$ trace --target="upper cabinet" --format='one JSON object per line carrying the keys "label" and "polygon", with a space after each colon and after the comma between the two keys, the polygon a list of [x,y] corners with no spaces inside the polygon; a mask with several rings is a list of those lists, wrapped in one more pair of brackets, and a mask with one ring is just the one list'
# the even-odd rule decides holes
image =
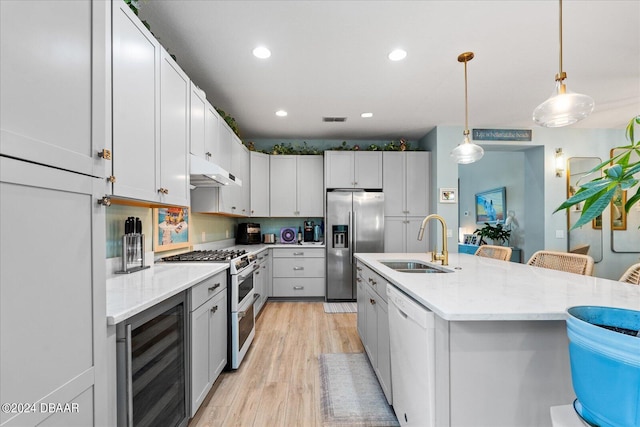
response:
{"label": "upper cabinet", "polygon": [[430,152],[413,151],[409,152],[383,152],[383,164],[386,172],[383,179],[383,190],[385,194],[385,216],[425,216],[429,214],[430,176]]}
{"label": "upper cabinet", "polygon": [[159,200],[163,203],[184,206],[188,206],[189,202],[188,158],[189,146],[189,90],[190,82],[188,77],[163,48],[161,52],[160,87],[160,153],[159,171],[156,175]]}
{"label": "upper cabinet", "polygon": [[189,100],[190,84],[187,76],[161,47],[156,39],[144,26],[124,2],[113,2],[112,62],[113,100],[113,173],[111,178],[114,196],[134,199],[163,204],[188,205],[188,170]]}
{"label": "upper cabinet", "polygon": [[279,155],[270,157],[270,216],[275,217],[291,217],[295,216],[312,217],[319,217],[324,216],[323,171],[323,157],[319,155]]}
{"label": "upper cabinet", "polygon": [[[207,105],[206,94],[192,82],[190,84],[190,153],[194,155],[205,159],[211,155],[210,147],[206,146],[205,141],[206,125],[205,121]],[[217,138],[217,128],[215,137]]]}
{"label": "upper cabinet", "polygon": [[250,200],[251,216],[256,217],[268,217],[270,214],[269,205],[270,183],[269,174],[270,167],[269,162],[269,155],[252,151],[250,153]]}
{"label": "upper cabinet", "polygon": [[1,78],[0,115],[0,154],[98,177],[105,177],[105,170],[112,168],[109,162],[97,155],[111,144],[107,140],[111,127],[106,119],[111,113],[109,109],[110,83],[107,75],[109,56],[107,51],[109,33],[108,20],[110,13],[105,2],[78,1],[66,3],[52,2],[17,2],[1,1],[0,18],[0,74]]}
{"label": "upper cabinet", "polygon": [[378,189],[382,188],[382,152],[342,151],[325,151],[325,170],[326,188],[349,188]]}

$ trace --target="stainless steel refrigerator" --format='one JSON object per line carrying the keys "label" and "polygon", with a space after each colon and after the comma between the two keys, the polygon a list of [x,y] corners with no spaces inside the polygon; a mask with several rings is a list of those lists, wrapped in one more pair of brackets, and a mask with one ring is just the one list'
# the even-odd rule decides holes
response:
{"label": "stainless steel refrigerator", "polygon": [[326,300],[356,300],[355,263],[353,254],[357,252],[364,253],[377,253],[384,252],[384,194],[380,192],[370,192],[359,190],[334,190],[327,193],[325,237],[327,261],[327,272],[326,277],[327,283]]}

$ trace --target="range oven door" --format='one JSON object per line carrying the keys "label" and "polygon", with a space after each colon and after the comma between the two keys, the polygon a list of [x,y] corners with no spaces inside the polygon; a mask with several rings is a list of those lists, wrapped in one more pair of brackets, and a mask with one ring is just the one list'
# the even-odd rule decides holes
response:
{"label": "range oven door", "polygon": [[253,300],[254,282],[254,271],[260,267],[254,262],[249,268],[245,269],[242,273],[231,275],[230,281],[232,289],[231,303],[230,307],[232,312],[238,312],[240,306],[246,306],[248,302]]}
{"label": "range oven door", "polygon": [[230,361],[231,369],[238,369],[255,336],[255,327],[254,304],[255,300],[253,292],[251,293],[237,312],[231,312],[231,345],[229,346],[231,350]]}

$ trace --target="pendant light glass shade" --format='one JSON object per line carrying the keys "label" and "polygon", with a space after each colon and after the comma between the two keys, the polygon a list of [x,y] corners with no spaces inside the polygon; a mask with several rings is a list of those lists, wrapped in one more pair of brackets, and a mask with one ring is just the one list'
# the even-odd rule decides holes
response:
{"label": "pendant light glass shade", "polygon": [[564,82],[567,76],[566,72],[563,71],[562,17],[562,0],[559,0],[559,72],[555,77],[556,82],[555,89],[552,95],[535,109],[533,113],[533,120],[541,126],[550,128],[567,126],[575,123],[587,117],[594,110],[594,100],[589,96],[568,91]]}
{"label": "pendant light glass shade", "polygon": [[484,154],[484,150],[478,145],[471,142],[469,136],[470,132],[468,128],[468,102],[467,79],[467,62],[474,58],[474,52],[465,52],[458,56],[458,62],[464,62],[465,82],[465,129],[463,133],[464,137],[464,141],[451,151],[450,157],[459,164],[467,164],[475,162],[481,159]]}
{"label": "pendant light glass shade", "polygon": [[467,164],[475,162],[481,159],[484,154],[484,150],[478,145],[471,142],[467,133],[464,138],[464,141],[451,151],[450,155],[453,160],[460,164]]}
{"label": "pendant light glass shade", "polygon": [[557,81],[555,89],[552,95],[535,109],[533,113],[533,118],[536,123],[544,127],[550,127],[550,128],[567,126],[575,123],[587,117],[594,110],[594,102],[592,98],[587,95],[580,94],[568,91],[562,81]]}

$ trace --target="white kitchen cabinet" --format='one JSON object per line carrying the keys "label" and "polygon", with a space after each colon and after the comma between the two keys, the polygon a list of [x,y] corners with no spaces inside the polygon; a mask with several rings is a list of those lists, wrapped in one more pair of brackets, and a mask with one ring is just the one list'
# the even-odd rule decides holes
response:
{"label": "white kitchen cabinet", "polygon": [[[80,0],[71,2],[44,2],[0,1],[0,208],[0,254],[0,399],[2,403],[32,403],[38,405],[35,412],[12,410],[0,412],[0,425],[110,425],[109,391],[115,380],[108,371],[107,348],[105,269],[105,208],[96,201],[106,193],[105,172],[112,165],[96,154],[111,145],[110,75],[111,4],[103,1]],[[76,405],[80,413],[54,413],[40,410],[39,402]],[[33,253],[36,241],[52,244],[45,257],[25,257],[25,253]]]}
{"label": "white kitchen cabinet", "polygon": [[271,257],[268,249],[259,253],[257,256],[258,269],[254,272],[254,286],[255,292],[260,295],[254,306],[254,313],[256,317],[259,314],[267,300],[270,293],[271,283]]}
{"label": "white kitchen cabinet", "polygon": [[113,98],[113,166],[112,181],[114,196],[158,203],[185,206],[189,204],[188,182],[189,122],[189,100],[190,80],[124,2],[113,2],[112,62]]}
{"label": "white kitchen cabinet", "polygon": [[297,297],[301,298],[314,297],[324,297],[325,293],[325,252],[324,248],[309,248],[304,246],[293,248],[273,248],[272,270],[273,274],[273,297]]}
{"label": "white kitchen cabinet", "polygon": [[428,228],[422,241],[416,240],[423,218],[429,214],[430,206],[429,200],[430,176],[430,152],[383,152],[383,165],[385,172],[383,182],[383,190],[385,194],[385,251],[390,252],[408,253],[417,252],[425,252],[428,239]]}
{"label": "white kitchen cabinet", "polygon": [[107,166],[110,174],[111,164],[98,156],[98,152],[110,147],[110,125],[104,120],[111,115],[108,101],[110,86],[106,73],[110,66],[110,57],[106,51],[110,38],[108,24],[110,6],[103,2],[82,1],[70,2],[27,2],[2,0],[0,4],[0,76],[1,80],[0,113],[0,152],[5,155],[94,176],[105,177]]}
{"label": "white kitchen cabinet", "polygon": [[206,147],[205,137],[206,127],[206,116],[207,102],[205,93],[192,82],[190,84],[190,153],[207,160],[208,147]]}
{"label": "white kitchen cabinet", "polygon": [[385,216],[384,242],[385,246],[385,251],[391,253],[404,253],[425,252],[429,249],[427,247],[429,240],[429,232],[427,227],[422,241],[418,241],[417,238],[423,217],[389,217]]}
{"label": "white kitchen cabinet", "polygon": [[323,173],[323,157],[318,155],[279,155],[270,157],[270,217],[292,217],[296,216],[311,217],[319,217],[324,216]]}
{"label": "white kitchen cabinet", "polygon": [[250,203],[251,211],[250,213],[252,217],[270,217],[269,205],[270,183],[269,168],[270,168],[269,155],[252,151],[250,153]]}
{"label": "white kitchen cabinet", "polygon": [[231,164],[232,152],[232,146],[233,142],[237,137],[232,130],[226,123],[222,117],[220,117],[216,110],[211,105],[210,112],[215,112],[218,119],[218,137],[217,144],[214,145],[214,162],[226,170],[233,173]]}
{"label": "white kitchen cabinet", "polygon": [[236,216],[249,216],[250,212],[250,179],[249,170],[250,166],[249,151],[242,143],[238,137],[233,134],[230,145],[231,153],[231,168],[229,172],[241,180],[242,186],[232,185],[219,187],[218,211],[224,213]]}
{"label": "white kitchen cabinet", "polygon": [[227,363],[227,271],[215,275],[196,285],[191,290],[191,416],[193,417]]}
{"label": "white kitchen cabinet", "polygon": [[113,95],[113,176],[116,180],[113,184],[113,195],[142,200],[155,200],[158,196],[156,184],[156,173],[157,155],[156,136],[159,132],[156,95],[159,91],[159,76],[160,52],[159,43],[132,12],[124,2],[118,1],[113,3],[112,65]]}
{"label": "white kitchen cabinet", "polygon": [[357,298],[358,316],[358,331],[367,354],[388,402],[392,405],[392,396],[390,346],[388,315],[388,305],[386,297],[386,280],[358,261],[357,268],[357,276],[358,294]]}
{"label": "white kitchen cabinet", "polygon": [[160,138],[159,143],[160,149],[159,172],[157,176],[158,199],[161,203],[174,205],[189,206],[189,164],[188,160],[189,146],[189,93],[190,81],[188,77],[163,48],[161,54],[160,81]]}
{"label": "white kitchen cabinet", "polygon": [[349,188],[378,189],[382,188],[383,182],[383,171],[382,152],[340,151],[334,151],[328,150],[324,152],[325,160],[325,170],[326,188]]}
{"label": "white kitchen cabinet", "polygon": [[425,216],[429,214],[430,174],[430,153],[418,151],[408,152],[383,152],[383,167],[385,172],[383,178],[383,190],[385,194],[385,216]]}
{"label": "white kitchen cabinet", "polygon": [[[101,425],[108,425],[108,382],[116,379],[107,377],[106,340],[105,208],[96,202],[105,193],[102,179],[0,156],[0,217],[7,219],[0,223],[2,263],[0,274],[0,391],[2,402],[31,403],[41,402],[76,403],[87,390],[92,397],[80,407],[81,417]],[[45,412],[26,413],[1,411],[0,424],[28,426],[41,424],[50,414]],[[33,253],[35,241],[47,242],[56,248],[43,257],[24,257],[28,253]]]}

